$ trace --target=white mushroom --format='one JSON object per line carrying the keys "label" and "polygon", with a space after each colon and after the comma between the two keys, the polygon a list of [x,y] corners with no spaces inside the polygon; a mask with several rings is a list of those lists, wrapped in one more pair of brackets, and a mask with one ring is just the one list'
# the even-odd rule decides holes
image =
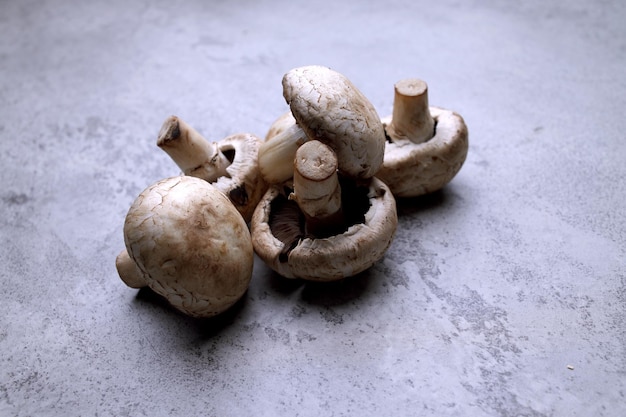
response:
{"label": "white mushroom", "polygon": [[228,197],[248,223],[251,218],[254,209],[267,189],[267,186],[259,172],[258,165],[258,152],[261,141],[258,137],[245,133],[231,135],[217,142],[208,142],[198,131],[176,116],[172,116],[166,119],[159,133],[157,145],[167,153],[177,164],[185,174],[203,179],[211,183]]}
{"label": "white mushroom", "polygon": [[370,267],[382,257],[390,244],[397,226],[395,199],[386,185],[375,177],[358,181],[337,175],[338,160],[331,148],[317,141],[309,141],[301,146],[296,152],[293,183],[271,186],[255,211],[250,225],[254,249],[261,259],[282,276],[317,281],[330,281],[352,276]]}
{"label": "white mushroom", "polygon": [[164,297],[177,309],[188,315],[196,317],[210,317],[225,311],[244,295],[247,289],[252,275],[253,259],[253,249],[247,225],[233,205],[222,192],[204,180],[189,176],[179,176],[162,180],[145,189],[137,198],[129,209],[124,225],[125,248],[116,259],[116,265],[121,279],[132,288],[148,287]]}
{"label": "white mushroom", "polygon": [[277,118],[270,126],[264,138],[265,141],[267,141],[295,125],[296,121],[291,112],[292,111],[287,111]]}
{"label": "white mushroom", "polygon": [[434,120],[429,112],[428,93],[428,89],[427,85],[424,81],[417,79],[404,79],[395,84],[395,91],[393,113],[389,123],[385,125],[386,134],[395,142],[404,140],[408,140],[414,143],[421,143],[429,140],[434,136],[435,130],[435,125]]}
{"label": "white mushroom", "polygon": [[388,185],[396,197],[413,197],[433,192],[440,189],[452,180],[462,167],[468,151],[468,131],[463,118],[455,112],[437,107],[429,107],[427,86],[424,81],[417,79],[406,79],[396,83],[392,116],[382,119],[389,141],[386,145],[383,164],[376,175]]}
{"label": "white mushroom", "polygon": [[[293,174],[291,163],[298,147],[307,140],[319,140],[332,148],[338,156],[340,173],[355,178],[371,178],[381,166],[385,139],[382,123],[373,106],[369,101],[344,75],[323,66],[306,66],[292,69],[283,76],[283,95],[290,107],[295,123],[287,126],[280,126],[279,133],[271,137],[262,144],[259,150],[259,166],[262,174],[268,183],[278,183],[288,180]],[[286,123],[290,123],[288,117]]]}

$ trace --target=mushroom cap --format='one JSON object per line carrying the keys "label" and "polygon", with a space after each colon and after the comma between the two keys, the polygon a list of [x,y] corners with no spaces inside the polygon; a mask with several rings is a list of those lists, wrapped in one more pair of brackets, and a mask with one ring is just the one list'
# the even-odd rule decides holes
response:
{"label": "mushroom cap", "polygon": [[302,238],[288,254],[286,259],[283,258],[285,244],[274,235],[270,226],[270,217],[272,210],[272,202],[284,192],[281,186],[275,185],[270,187],[256,209],[251,224],[251,230],[253,245],[256,253],[269,267],[286,278],[300,278],[313,281],[333,281],[355,275],[367,269],[380,260],[391,243],[397,227],[397,217],[395,200],[387,185],[373,176],[369,181],[367,195],[370,205],[364,216],[364,221],[350,226],[344,233],[325,238]]}
{"label": "mushroom cap", "polygon": [[217,142],[219,150],[233,161],[226,169],[228,176],[222,176],[212,184],[229,198],[246,222],[250,221],[255,208],[267,189],[267,185],[260,174],[258,163],[258,150],[262,141],[257,136],[246,133],[239,133],[227,137]]}
{"label": "mushroom cap", "polygon": [[244,295],[251,279],[253,262],[253,249],[248,228],[242,217],[224,194],[204,180],[189,176],[180,176],[163,179],[145,189],[131,205],[124,224],[124,236],[127,252],[143,274],[148,286],[157,293],[163,296],[177,309],[188,315],[196,317],[210,317],[225,311]]}
{"label": "mushroom cap", "polygon": [[[435,134],[430,140],[417,144],[407,140],[386,143],[384,161],[376,176],[388,185],[395,197],[415,197],[439,190],[452,180],[462,167],[468,152],[468,132],[467,127],[463,119],[459,114],[449,110],[430,106],[430,111],[436,125]],[[382,120],[386,126],[392,118],[388,117]]]}
{"label": "mushroom cap", "polygon": [[270,126],[265,136],[264,140],[267,141],[281,133],[296,124],[296,121],[291,111],[287,111],[278,117]]}
{"label": "mushroom cap", "polygon": [[374,107],[366,97],[343,75],[326,67],[314,65],[296,68],[286,73],[283,78],[283,96],[289,105],[294,118],[309,138],[321,141],[331,147],[337,155],[339,163],[339,172],[346,176],[354,178],[369,178],[374,176],[382,164],[385,144],[385,135],[382,123]]}

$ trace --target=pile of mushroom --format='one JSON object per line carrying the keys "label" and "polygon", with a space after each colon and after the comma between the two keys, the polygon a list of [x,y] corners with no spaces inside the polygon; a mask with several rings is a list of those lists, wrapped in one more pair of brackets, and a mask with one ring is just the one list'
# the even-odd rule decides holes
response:
{"label": "pile of mushroom", "polygon": [[217,142],[208,142],[198,131],[176,116],[168,117],[159,131],[157,145],[171,157],[183,173],[154,183],[143,191],[131,206],[124,224],[125,248],[115,262],[122,281],[132,288],[148,287],[165,297],[176,309],[195,317],[209,317],[225,311],[244,295],[251,279],[254,253],[282,277],[318,281],[331,281],[353,276],[369,268],[381,259],[390,246],[397,227],[396,197],[412,197],[436,191],[446,185],[463,165],[468,150],[467,127],[459,114],[437,107],[429,107],[426,83],[415,78],[396,83],[392,116],[381,119],[371,102],[343,75],[322,65],[293,68],[282,77],[283,95],[290,109],[271,125],[263,141],[250,133],[231,135]]}

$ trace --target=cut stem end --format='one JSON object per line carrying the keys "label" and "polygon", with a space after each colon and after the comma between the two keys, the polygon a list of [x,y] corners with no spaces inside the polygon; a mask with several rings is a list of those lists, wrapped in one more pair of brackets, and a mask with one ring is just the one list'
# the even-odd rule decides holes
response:
{"label": "cut stem end", "polygon": [[394,85],[395,90],[392,119],[386,130],[387,134],[393,141],[406,140],[416,143],[422,143],[427,141],[433,137],[435,132],[435,123],[432,117],[429,109],[428,94],[428,88],[426,83],[419,79],[403,79]]}
{"label": "cut stem end", "polygon": [[306,232],[317,237],[332,235],[335,230],[342,229],[344,225],[344,220],[342,208],[341,191],[337,172],[338,162],[334,151],[328,146],[315,140],[304,144],[297,150],[294,162],[294,190],[289,199],[295,200],[305,216],[306,222]]}
{"label": "cut stem end", "polygon": [[199,132],[182,120],[175,116],[170,116],[164,123],[160,130],[156,145],[166,152],[185,174],[203,179],[209,182],[215,182],[218,178],[228,175],[226,168],[230,165],[230,161],[219,149],[218,144],[207,141]]}

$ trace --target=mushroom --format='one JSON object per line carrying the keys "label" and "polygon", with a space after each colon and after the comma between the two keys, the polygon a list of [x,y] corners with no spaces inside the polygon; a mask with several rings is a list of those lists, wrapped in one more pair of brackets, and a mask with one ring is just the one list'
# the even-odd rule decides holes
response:
{"label": "mushroom", "polygon": [[241,298],[247,289],[251,278],[253,265],[253,248],[247,225],[236,209],[223,193],[206,181],[190,176],[177,176],[159,181],[145,189],[132,204],[125,219],[124,230],[125,249],[117,256],[116,265],[121,279],[131,288],[141,288],[147,286],[168,300],[173,307],[193,317],[210,317],[225,311]]}
{"label": "mushroom", "polygon": [[270,126],[265,136],[264,140],[267,141],[281,133],[296,124],[296,121],[291,111],[287,111],[277,118]]}
{"label": "mushroom", "polygon": [[440,189],[452,180],[462,167],[468,151],[468,131],[463,118],[455,112],[437,107],[429,107],[427,83],[418,79],[404,79],[395,84],[395,93],[392,115],[383,119],[388,140],[385,148],[383,165],[376,175],[389,186],[394,195],[398,197],[413,197],[433,192]]}
{"label": "mushroom", "polygon": [[272,269],[287,278],[299,278],[315,281],[331,281],[355,275],[369,268],[383,256],[391,242],[397,226],[397,218],[395,200],[388,187],[376,178],[356,179],[338,175],[339,158],[330,147],[313,139],[299,147],[295,155],[293,181],[272,185],[256,208],[251,223],[252,242],[256,253]]}
{"label": "mushroom", "polygon": [[306,66],[293,69],[286,73],[282,78],[283,95],[290,108],[293,119],[285,118],[278,129],[271,129],[269,137],[259,148],[259,168],[266,181],[270,183],[280,183],[289,179],[293,174],[292,162],[297,148],[308,140],[319,140],[332,148],[339,159],[339,173],[355,178],[368,178],[373,176],[381,166],[385,144],[385,138],[383,125],[374,107],[364,95],[342,74],[323,66]]}
{"label": "mushroom", "polygon": [[210,182],[227,196],[239,211],[246,221],[250,221],[254,209],[267,189],[267,186],[259,174],[257,157],[261,139],[251,134],[243,133],[231,135],[217,142],[209,142],[201,134],[188,124],[176,116],[172,116],[166,119],[158,135],[157,145],[171,157],[186,175],[197,177]]}

